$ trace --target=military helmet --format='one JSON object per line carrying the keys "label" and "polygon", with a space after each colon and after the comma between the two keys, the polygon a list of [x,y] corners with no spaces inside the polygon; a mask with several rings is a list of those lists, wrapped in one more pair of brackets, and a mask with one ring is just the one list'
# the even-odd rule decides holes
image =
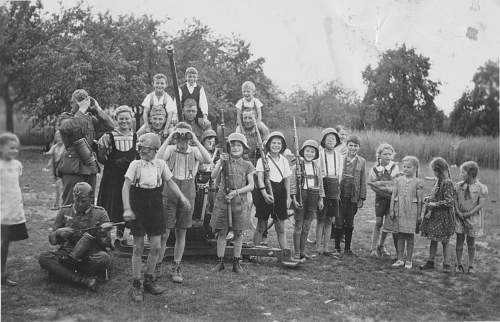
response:
{"label": "military helmet", "polygon": [[304,157],[304,151],[307,146],[311,147],[315,149],[315,155],[313,159],[314,160],[318,159],[319,157],[319,146],[317,142],[317,141],[310,139],[305,141],[304,141],[300,150],[299,151],[299,155],[302,157]]}

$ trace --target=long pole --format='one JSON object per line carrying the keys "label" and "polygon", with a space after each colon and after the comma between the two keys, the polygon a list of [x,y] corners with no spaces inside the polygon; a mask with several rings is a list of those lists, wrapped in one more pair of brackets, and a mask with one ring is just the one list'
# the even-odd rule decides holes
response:
{"label": "long pole", "polygon": [[166,47],[167,51],[167,55],[168,57],[171,70],[173,84],[174,90],[174,95],[176,103],[177,109],[177,116],[179,121],[182,121],[183,119],[182,109],[180,96],[179,92],[179,88],[174,57],[174,47],[173,45],[169,45]]}

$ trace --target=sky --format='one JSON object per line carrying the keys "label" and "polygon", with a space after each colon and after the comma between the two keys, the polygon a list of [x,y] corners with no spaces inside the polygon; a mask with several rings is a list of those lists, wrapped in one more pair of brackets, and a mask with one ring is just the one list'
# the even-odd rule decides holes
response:
{"label": "sky", "polygon": [[[156,18],[171,18],[164,28],[172,33],[182,28],[186,21],[196,18],[208,26],[218,35],[227,36],[235,34],[249,42],[255,58],[265,57],[264,71],[283,92],[290,93],[299,87],[310,91],[316,83],[338,80],[346,87],[355,91],[362,97],[366,90],[360,73],[370,64],[375,67],[382,52],[402,44],[415,48],[418,53],[431,58],[430,79],[441,82],[440,93],[434,102],[447,114],[453,109],[453,104],[467,87],[472,88],[471,80],[475,71],[489,59],[498,60],[500,49],[500,0],[365,0],[336,1],[332,0],[249,0],[245,1],[217,0],[208,1],[196,0],[183,1],[161,0],[134,1],[130,0],[85,0],[98,11],[108,10],[113,14],[149,14]],[[59,0],[42,0],[46,11],[58,11]],[[76,0],[61,1],[66,8],[74,4]]]}

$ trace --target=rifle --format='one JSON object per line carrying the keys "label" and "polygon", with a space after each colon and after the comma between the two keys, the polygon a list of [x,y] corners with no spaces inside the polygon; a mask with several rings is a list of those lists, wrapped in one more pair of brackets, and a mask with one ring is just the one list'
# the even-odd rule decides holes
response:
{"label": "rifle", "polygon": [[259,130],[257,126],[257,122],[255,122],[255,129],[257,137],[257,148],[261,157],[262,163],[264,170],[264,182],[266,190],[267,193],[274,198],[273,192],[270,179],[269,178],[269,172],[270,170],[268,161],[267,156],[267,152],[265,146],[263,146],[263,144],[261,136]]}
{"label": "rifle", "polygon": [[182,108],[181,103],[179,92],[178,79],[177,80],[176,68],[173,55],[174,55],[174,46],[169,44],[166,48],[172,75],[172,78],[174,90],[174,95],[176,103],[177,109],[177,114],[178,120],[179,122],[183,120]]}
{"label": "rifle", "polygon": [[304,173],[303,169],[304,165],[300,158],[299,151],[298,135],[297,133],[296,122],[295,117],[293,117],[294,139],[295,154],[296,166],[295,170],[296,184],[296,200],[300,207],[302,207],[303,202],[302,193],[303,179],[304,179],[302,174]]}
{"label": "rifle", "polygon": [[[224,176],[224,180],[225,194],[229,194],[230,190],[229,184],[230,164],[230,160],[223,162],[222,168],[222,172]],[[227,203],[228,230],[227,234],[226,239],[231,240],[234,236],[232,229],[232,212],[231,203],[230,199]],[[222,149],[223,153],[228,153],[228,143],[226,139],[225,133],[224,112],[221,108],[221,122],[220,127],[221,125],[222,145]]]}

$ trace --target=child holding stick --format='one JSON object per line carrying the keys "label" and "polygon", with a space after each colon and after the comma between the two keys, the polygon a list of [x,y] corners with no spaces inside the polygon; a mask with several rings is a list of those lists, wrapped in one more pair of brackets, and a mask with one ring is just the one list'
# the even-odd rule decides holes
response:
{"label": "child holding stick", "polygon": [[[242,244],[242,231],[251,228],[249,213],[249,207],[247,203],[247,193],[252,191],[254,187],[254,167],[249,161],[245,161],[242,157],[244,150],[248,148],[245,136],[239,133],[233,133],[228,136],[228,141],[230,145],[230,153],[231,157],[226,153],[222,153],[220,159],[217,163],[212,173],[212,179],[219,183],[213,212],[210,224],[217,236],[217,261],[216,265],[212,270],[216,272],[220,271],[224,269],[224,255],[226,244],[226,236],[228,232],[229,224],[229,220],[228,216],[232,215],[232,228],[234,236],[233,243],[234,247],[233,252],[233,272],[238,273],[242,272],[242,268],[240,264]],[[221,174],[221,170],[224,162],[229,163],[229,182],[225,182],[225,178]],[[228,203],[231,202],[231,214],[228,214]],[[228,185],[230,192],[226,195],[225,191],[226,185]]]}

